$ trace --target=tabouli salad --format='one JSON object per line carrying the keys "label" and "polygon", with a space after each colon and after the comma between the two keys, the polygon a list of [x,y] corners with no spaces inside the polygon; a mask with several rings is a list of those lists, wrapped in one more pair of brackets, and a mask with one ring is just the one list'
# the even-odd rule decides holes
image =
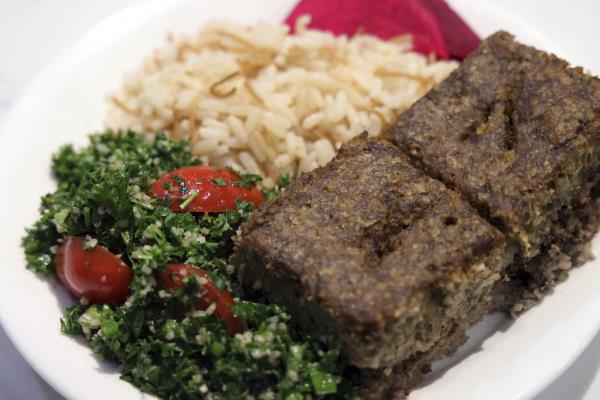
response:
{"label": "tabouli salad", "polygon": [[259,294],[245,295],[228,260],[232,247],[232,237],[257,206],[273,197],[290,182],[284,175],[273,190],[262,192],[256,187],[259,176],[204,165],[190,153],[186,142],[170,139],[160,134],[149,140],[134,132],[106,132],[90,136],[90,146],[78,151],[69,145],[63,147],[53,156],[52,170],[58,182],[57,191],[42,197],[41,217],[27,232],[22,242],[29,268],[36,272],[57,277],[78,301],[66,310],[60,327],[65,334],[83,336],[100,356],[118,363],[122,379],[131,382],[145,392],[169,399],[285,399],[354,397],[351,369],[347,367],[338,342],[330,337],[311,337],[297,330],[291,317],[280,306],[266,302]]}

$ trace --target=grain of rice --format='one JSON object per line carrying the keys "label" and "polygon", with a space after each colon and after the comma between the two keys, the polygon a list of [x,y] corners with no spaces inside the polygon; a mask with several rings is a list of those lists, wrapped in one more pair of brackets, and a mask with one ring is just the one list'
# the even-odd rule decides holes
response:
{"label": "grain of rice", "polygon": [[156,131],[165,131],[172,136],[190,139],[191,150],[205,162],[221,166],[231,165],[242,170],[264,175],[263,187],[272,187],[280,173],[290,173],[293,177],[329,162],[341,144],[365,130],[373,137],[382,133],[396,117],[456,67],[456,62],[440,61],[410,51],[412,38],[405,36],[386,41],[358,32],[350,38],[307,28],[311,18],[306,16],[297,19],[296,34],[290,35],[287,27],[262,24],[245,26],[229,22],[210,22],[194,36],[178,38],[169,34],[166,44],[154,52],[136,72],[126,74],[121,89],[109,96],[109,110],[106,121],[108,127],[146,130],[150,136]]}

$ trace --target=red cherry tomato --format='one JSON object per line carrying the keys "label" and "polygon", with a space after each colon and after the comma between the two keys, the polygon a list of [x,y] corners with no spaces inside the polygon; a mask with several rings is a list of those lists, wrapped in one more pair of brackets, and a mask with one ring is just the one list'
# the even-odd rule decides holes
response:
{"label": "red cherry tomato", "polygon": [[151,192],[155,197],[172,199],[172,210],[178,212],[182,211],[193,212],[222,212],[236,209],[236,200],[239,198],[245,201],[253,203],[257,206],[263,203],[264,199],[260,191],[255,187],[249,189],[236,185],[234,181],[241,181],[240,177],[229,170],[207,166],[192,166],[181,168],[170,172],[160,177],[151,187]]}
{"label": "red cherry tomato", "polygon": [[242,323],[241,319],[235,316],[232,311],[233,299],[230,293],[226,290],[218,290],[206,272],[199,268],[191,265],[183,264],[168,264],[164,271],[159,272],[159,279],[167,289],[181,289],[184,285],[184,278],[193,274],[206,280],[202,285],[203,295],[199,300],[197,307],[203,310],[207,309],[211,304],[215,304],[215,312],[218,317],[226,323],[229,333],[233,335],[242,331]]}
{"label": "red cherry tomato", "polygon": [[56,272],[59,279],[73,295],[79,298],[84,297],[91,303],[101,303],[122,304],[126,299],[129,293],[129,285],[133,277],[132,269],[118,257],[102,246],[98,245],[88,250],[84,249],[84,239],[80,237],[68,237],[58,248],[55,256]]}

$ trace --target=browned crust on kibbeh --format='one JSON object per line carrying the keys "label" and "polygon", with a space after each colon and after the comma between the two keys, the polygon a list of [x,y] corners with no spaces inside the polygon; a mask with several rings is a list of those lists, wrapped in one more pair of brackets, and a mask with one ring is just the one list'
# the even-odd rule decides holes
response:
{"label": "browned crust on kibbeh", "polygon": [[589,194],[580,196],[579,200],[561,212],[559,217],[552,227],[551,234],[543,245],[543,249],[539,255],[524,263],[516,261],[507,269],[507,278],[504,283],[494,290],[498,293],[503,293],[506,297],[499,309],[507,311],[515,317],[538,303],[558,283],[567,279],[569,270],[594,258],[591,252],[591,240],[598,231],[600,224],[600,202],[598,190],[594,188]]}
{"label": "browned crust on kibbeh", "polygon": [[505,31],[491,36],[446,79],[404,113],[385,135],[420,163],[430,173],[458,192],[521,246],[519,255],[526,260],[538,254],[562,207],[571,203],[580,192],[587,193],[594,184],[600,157],[600,80],[584,73],[580,68],[569,68],[568,63],[552,55],[518,43]]}
{"label": "browned crust on kibbeh", "polygon": [[553,275],[541,264],[527,261],[542,253],[557,250],[551,246],[554,240],[554,226],[569,209],[591,200],[591,192],[600,179],[600,80],[586,74],[579,68],[573,68],[555,56],[515,42],[512,36],[503,31],[491,36],[446,79],[404,113],[385,135],[407,153],[425,170],[457,191],[484,216],[508,236],[509,246],[518,245],[516,265],[526,265],[530,291],[524,294],[524,301],[516,303],[512,313],[528,308],[556,283]]}
{"label": "browned crust on kibbeh", "polygon": [[[487,308],[487,312],[496,311],[506,311],[516,316],[539,302],[544,293],[536,280],[537,274],[531,275],[523,271],[543,269],[544,282],[551,281],[555,283],[565,280],[570,269],[581,265],[591,259],[590,241],[600,228],[600,201],[595,193],[592,200],[563,214],[561,221],[553,229],[556,234],[555,239],[550,246],[552,250],[539,255],[525,264],[512,264],[507,270],[507,275],[500,281],[496,283],[491,296],[491,302],[481,306]],[[426,352],[418,353],[392,368],[375,370],[363,369],[359,371],[360,382],[363,389],[361,394],[366,399],[404,399],[412,389],[419,385],[423,375],[429,372],[434,361],[452,354],[467,340],[463,330],[454,329]],[[469,322],[476,323],[478,319]]]}
{"label": "browned crust on kibbeh", "polygon": [[589,242],[599,227],[600,82],[552,55],[515,43],[511,35],[501,32],[491,36],[454,73],[406,112],[382,139],[357,138],[344,146],[329,165],[304,175],[271,204],[261,207],[243,228],[232,260],[246,286],[257,285],[274,301],[285,304],[302,325],[317,332],[334,333],[342,339],[368,399],[401,398],[418,383],[433,361],[452,353],[466,340],[465,329],[490,311],[505,310],[516,316],[533,305],[574,267],[590,259]]}
{"label": "browned crust on kibbeh", "polygon": [[393,400],[398,400],[405,399],[410,390],[418,386],[422,379],[423,375],[431,371],[432,362],[451,355],[463,344],[468,340],[464,328],[456,327],[449,331],[448,335],[436,343],[432,348],[425,352],[420,352],[412,356],[406,360],[393,367],[389,368],[373,370],[363,369],[359,371],[359,379],[361,390],[361,397],[367,400],[376,400],[380,399]]}
{"label": "browned crust on kibbeh", "polygon": [[336,158],[326,166],[304,175],[267,207],[260,208],[249,222],[243,225],[232,262],[239,267],[240,281],[251,284],[259,283],[274,301],[287,305],[306,327],[317,331],[332,332],[342,338],[353,365],[374,368],[392,366],[418,352],[427,350],[456,325],[464,325],[464,320],[488,301],[488,293],[513,255],[505,250],[502,236],[454,193],[413,167],[406,156],[391,143],[381,139],[367,139],[364,135],[343,146]]}

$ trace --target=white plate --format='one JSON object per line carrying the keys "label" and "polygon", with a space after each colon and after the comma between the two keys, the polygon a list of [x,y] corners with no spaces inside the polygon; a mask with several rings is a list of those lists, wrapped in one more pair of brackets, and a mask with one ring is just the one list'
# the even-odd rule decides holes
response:
{"label": "white plate", "polygon": [[[137,66],[142,58],[163,42],[165,32],[192,32],[210,18],[227,17],[243,22],[281,21],[296,0],[181,0],[151,2],[128,10],[104,21],[83,38],[78,45],[52,65],[33,83],[8,115],[0,140],[0,181],[2,185],[0,230],[3,264],[0,279],[0,316],[4,327],[14,343],[37,372],[68,399],[134,399],[144,397],[137,389],[119,379],[114,366],[97,360],[84,343],[60,334],[58,322],[64,308],[71,300],[60,286],[51,280],[43,279],[26,270],[19,243],[25,227],[36,219],[40,195],[55,189],[49,173],[50,156],[62,142],[85,143],[85,134],[100,128],[105,109],[105,93],[119,85],[123,73]],[[471,330],[472,338],[454,358],[438,363],[424,386],[411,394],[411,400],[461,399],[512,400],[531,398],[553,380],[579,355],[600,327],[600,292],[596,289],[600,278],[599,262],[595,261],[573,272],[570,278],[540,305],[513,323],[502,316],[489,317]],[[453,0],[456,9],[484,36],[501,27],[512,32],[521,40],[563,54],[568,54],[553,45],[540,30],[534,30],[514,16],[490,3],[473,0]],[[595,241],[594,248],[599,255],[600,241]]]}

